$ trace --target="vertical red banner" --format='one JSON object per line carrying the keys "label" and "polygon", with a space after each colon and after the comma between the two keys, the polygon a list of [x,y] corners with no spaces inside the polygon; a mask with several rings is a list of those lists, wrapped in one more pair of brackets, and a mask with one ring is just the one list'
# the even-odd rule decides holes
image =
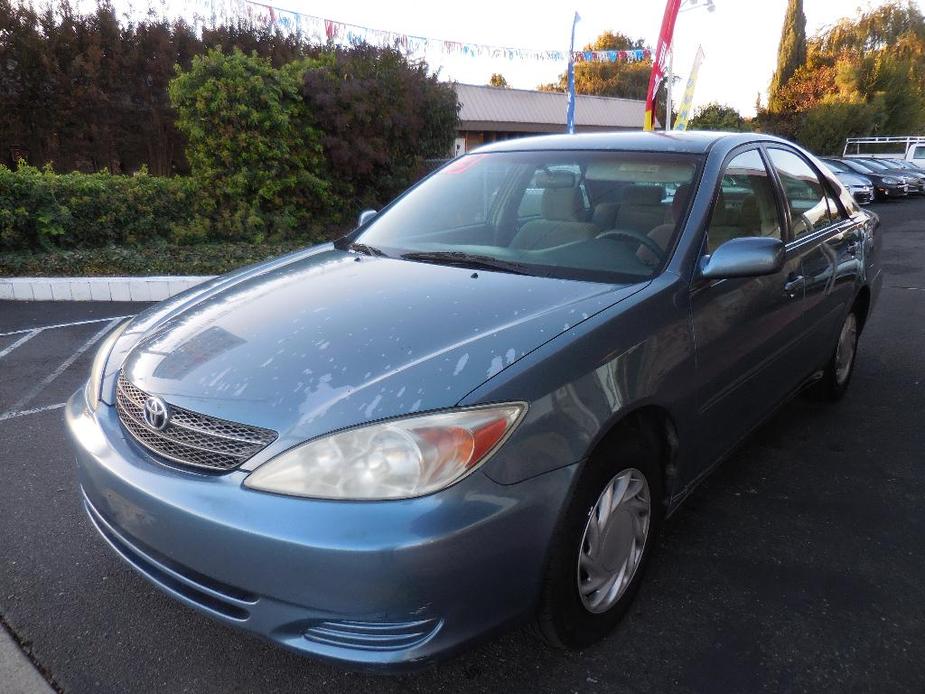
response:
{"label": "vertical red banner", "polygon": [[664,77],[668,53],[672,42],[675,24],[682,0],[667,0],[666,6],[657,45],[653,59],[653,65],[648,87],[645,117],[644,130],[650,131],[654,129],[654,117],[655,97],[658,89]]}

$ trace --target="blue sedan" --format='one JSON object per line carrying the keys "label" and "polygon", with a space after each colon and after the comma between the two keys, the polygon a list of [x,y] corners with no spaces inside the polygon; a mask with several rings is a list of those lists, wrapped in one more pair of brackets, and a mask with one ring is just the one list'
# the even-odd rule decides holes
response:
{"label": "blue sedan", "polygon": [[229,274],[159,304],[117,327],[98,350],[87,385],[66,406],[85,508],[97,531],[126,562],[164,592],[191,607],[299,652],[362,668],[405,669],[442,657],[506,625],[532,620],[549,643],[572,648],[587,646],[613,630],[635,595],[665,519],[718,462],[796,392],[837,401],[849,387],[859,340],[882,283],[879,223],[817,159],[787,141],[755,134],[633,133],[539,137],[498,143],[451,161],[340,239]]}

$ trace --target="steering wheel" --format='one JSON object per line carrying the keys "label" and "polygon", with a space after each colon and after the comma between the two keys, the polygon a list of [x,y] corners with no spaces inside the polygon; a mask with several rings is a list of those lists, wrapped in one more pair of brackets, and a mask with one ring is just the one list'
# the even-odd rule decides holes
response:
{"label": "steering wheel", "polygon": [[646,235],[640,232],[629,230],[614,230],[599,234],[596,238],[601,239],[605,238],[632,243],[643,246],[655,255],[659,265],[665,260],[667,255],[665,250],[656,242]]}

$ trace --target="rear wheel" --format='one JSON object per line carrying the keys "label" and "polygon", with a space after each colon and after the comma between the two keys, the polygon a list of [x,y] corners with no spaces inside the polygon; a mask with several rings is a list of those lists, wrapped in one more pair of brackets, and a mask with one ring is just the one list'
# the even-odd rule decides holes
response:
{"label": "rear wheel", "polygon": [[646,437],[628,428],[617,435],[612,443],[605,444],[586,465],[561,524],[552,550],[537,619],[540,633],[551,644],[562,647],[577,648],[589,645],[603,637],[614,628],[626,611],[636,592],[662,520],[662,489],[658,463],[658,446],[648,442]]}
{"label": "rear wheel", "polygon": [[810,393],[818,399],[836,401],[841,399],[846,392],[853,374],[856,358],[860,327],[858,312],[856,308],[848,314],[841,328],[835,350],[826,367],[821,380],[815,384]]}

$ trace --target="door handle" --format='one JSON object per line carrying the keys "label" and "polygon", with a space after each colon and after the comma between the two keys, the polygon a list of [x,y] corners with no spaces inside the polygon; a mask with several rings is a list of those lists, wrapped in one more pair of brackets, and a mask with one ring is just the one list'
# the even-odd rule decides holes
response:
{"label": "door handle", "polygon": [[790,299],[795,299],[797,295],[797,291],[802,288],[805,282],[805,277],[802,275],[790,275],[784,286],[784,293],[788,295]]}

